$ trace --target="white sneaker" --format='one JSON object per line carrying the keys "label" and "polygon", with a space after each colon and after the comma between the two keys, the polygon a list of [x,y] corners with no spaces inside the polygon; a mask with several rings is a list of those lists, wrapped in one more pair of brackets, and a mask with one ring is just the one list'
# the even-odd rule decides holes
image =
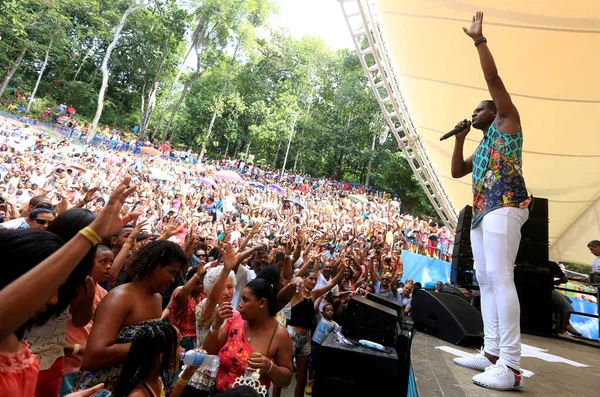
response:
{"label": "white sneaker", "polygon": [[480,371],[484,371],[488,367],[494,365],[485,355],[483,348],[477,351],[479,352],[467,357],[454,358],[454,363],[459,366]]}
{"label": "white sneaker", "polygon": [[496,364],[487,368],[483,373],[475,375],[472,379],[473,383],[486,388],[503,391],[512,390],[517,390],[523,388],[524,382],[522,371],[517,375],[504,364]]}

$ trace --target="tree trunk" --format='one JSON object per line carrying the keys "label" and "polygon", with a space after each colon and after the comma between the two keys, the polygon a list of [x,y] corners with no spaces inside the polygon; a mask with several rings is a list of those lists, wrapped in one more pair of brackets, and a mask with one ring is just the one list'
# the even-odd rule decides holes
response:
{"label": "tree trunk", "polygon": [[281,142],[282,144],[281,138],[278,143],[277,151],[276,154],[275,159],[273,164],[273,168],[277,168],[277,163],[279,156],[280,149],[281,147]]}
{"label": "tree trunk", "polygon": [[[341,147],[340,152],[337,163],[336,178],[337,180],[341,180],[341,177],[343,165],[344,151],[344,147]],[[352,113],[350,112],[349,112],[345,135],[344,142],[347,142],[348,137],[349,133],[351,118]]]}
{"label": "tree trunk", "polygon": [[247,163],[248,161],[249,151],[251,142],[249,140],[248,142],[245,153],[244,159]]}
{"label": "tree trunk", "polygon": [[216,119],[218,111],[218,106],[216,106],[212,116],[211,121],[209,125],[208,131],[204,141],[203,142],[199,158],[199,162],[202,162],[206,149],[206,145],[207,143]]}
{"label": "tree trunk", "polygon": [[76,81],[79,74],[80,73],[83,66],[88,57],[92,55],[93,51],[93,48],[90,48],[90,49],[86,54],[81,62],[75,75],[74,76],[72,81],[74,82]]}
{"label": "tree trunk", "polygon": [[[295,173],[299,157],[299,154],[302,148],[302,144],[303,140],[302,139],[304,130],[301,130],[299,136],[299,140],[297,152],[295,158],[293,169]],[[306,115],[308,117],[310,113],[310,110],[312,102],[312,94],[314,91],[314,86],[311,92],[311,93],[309,102],[307,106]]]}
{"label": "tree trunk", "polygon": [[172,111],[168,122],[163,135],[163,142],[167,142],[168,138],[169,131],[175,116],[179,109],[190,87],[199,77],[201,73],[194,73],[186,82],[183,88],[182,92],[178,101]]}
{"label": "tree trunk", "polygon": [[156,104],[156,96],[158,89],[158,84],[161,73],[165,62],[168,57],[169,53],[168,48],[168,37],[165,43],[165,51],[163,52],[163,56],[153,80],[148,96],[146,111],[142,116],[140,128],[140,136],[144,138],[151,118]]}
{"label": "tree trunk", "polygon": [[143,80],[143,84],[141,94],[141,103],[140,108],[141,112],[140,119],[140,139],[143,138],[143,134],[141,130],[141,124],[143,124],[143,120],[145,116],[146,110],[146,91],[148,71],[148,63],[145,56],[142,57],[145,67]]}
{"label": "tree trunk", "polygon": [[[193,41],[190,45],[189,49],[185,57],[178,68],[178,72],[170,88],[164,103],[158,120],[156,126],[154,130],[150,136],[152,138],[156,136],[157,134],[172,93],[183,71],[184,66],[186,61],[190,54],[194,48],[197,52],[199,47],[203,44],[205,32],[206,32],[206,25],[199,24],[194,32],[193,37]],[[197,68],[196,72],[198,73],[200,69],[200,54],[197,53]]]}
{"label": "tree trunk", "polygon": [[365,184],[367,187],[369,184],[370,175],[371,173],[373,160],[375,155],[374,151],[376,142],[377,135],[375,132],[373,135],[373,139],[371,149],[371,155],[368,164],[366,177]]}
{"label": "tree trunk", "polygon": [[237,154],[239,150],[241,143],[242,142],[238,141],[236,147],[233,158],[237,158]]}
{"label": "tree trunk", "polygon": [[49,54],[51,48],[53,44],[53,42],[58,32],[55,32],[52,37],[46,51],[43,65],[38,75],[37,81],[31,94],[27,108],[27,112],[29,112],[32,105],[42,77],[48,62]]}
{"label": "tree trunk", "polygon": [[21,52],[13,62],[13,64],[9,70],[8,71],[3,81],[0,85],[0,98],[3,94],[3,93],[8,86],[11,80],[23,59],[25,55],[28,50],[28,47],[24,47],[22,51]]}
{"label": "tree trunk", "polygon": [[[216,119],[218,106],[214,112],[203,144],[199,160],[201,163],[206,147],[206,143],[211,134],[214,123]],[[221,92],[225,92],[229,79],[240,45],[240,41],[238,40],[229,67],[228,65],[228,70],[225,82]]]}
{"label": "tree trunk", "polygon": [[104,56],[101,68],[103,75],[101,87],[99,91],[98,97],[97,110],[93,120],[86,139],[88,143],[92,141],[95,135],[96,131],[103,109],[105,92],[108,85],[108,64],[111,54],[117,43],[127,18],[132,13],[140,9],[148,7],[152,1],[148,1],[135,6],[130,6],[122,16],[120,21],[115,30],[112,41],[109,45]]}
{"label": "tree trunk", "polygon": [[228,150],[229,150],[230,142],[231,141],[227,140],[227,144],[225,153],[224,158],[227,158]]}

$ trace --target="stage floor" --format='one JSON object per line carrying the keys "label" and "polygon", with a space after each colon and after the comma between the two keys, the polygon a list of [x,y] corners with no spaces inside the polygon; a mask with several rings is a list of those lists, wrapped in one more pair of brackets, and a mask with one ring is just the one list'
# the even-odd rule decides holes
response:
{"label": "stage floor", "polygon": [[525,386],[522,390],[514,392],[499,392],[486,389],[473,384],[471,378],[478,372],[457,366],[453,362],[454,354],[435,348],[441,346],[446,346],[467,352],[477,352],[474,348],[456,346],[424,333],[417,333],[413,341],[411,354],[413,371],[419,397],[433,397],[437,396],[450,397],[466,396],[471,397],[488,396],[492,397],[516,394],[527,396],[562,397],[562,396],[595,397],[600,396],[600,349],[554,338],[548,338],[522,334],[522,343],[531,346],[546,350],[550,354],[591,366],[586,368],[582,368],[563,363],[545,361],[538,358],[522,357],[522,368],[534,372],[533,376],[525,379]]}

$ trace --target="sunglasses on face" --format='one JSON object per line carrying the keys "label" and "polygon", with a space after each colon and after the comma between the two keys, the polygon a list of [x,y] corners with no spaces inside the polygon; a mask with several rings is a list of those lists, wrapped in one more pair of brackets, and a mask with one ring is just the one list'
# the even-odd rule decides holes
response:
{"label": "sunglasses on face", "polygon": [[390,278],[382,278],[382,281],[390,281]]}
{"label": "sunglasses on face", "polygon": [[35,218],[37,219],[33,219],[35,220],[37,224],[41,225],[45,225],[47,224],[49,225],[53,222],[48,220],[39,219]]}

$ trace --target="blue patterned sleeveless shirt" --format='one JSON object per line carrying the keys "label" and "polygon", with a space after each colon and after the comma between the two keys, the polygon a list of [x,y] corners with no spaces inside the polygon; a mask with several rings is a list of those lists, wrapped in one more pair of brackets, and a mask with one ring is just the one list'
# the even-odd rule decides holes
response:
{"label": "blue patterned sleeveless shirt", "polygon": [[497,129],[493,122],[473,155],[473,170],[472,174],[473,192],[473,210],[472,229],[478,227],[484,216],[494,210],[504,207],[511,207],[526,208],[530,201],[522,174],[522,152],[523,136],[521,131],[516,134],[504,134]]}

